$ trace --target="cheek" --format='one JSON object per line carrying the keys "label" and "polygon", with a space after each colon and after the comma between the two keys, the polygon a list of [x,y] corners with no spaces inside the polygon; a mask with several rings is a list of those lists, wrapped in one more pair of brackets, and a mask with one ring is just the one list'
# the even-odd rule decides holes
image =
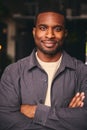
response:
{"label": "cheek", "polygon": [[41,35],[37,33],[36,32],[34,39],[37,45],[41,40]]}
{"label": "cheek", "polygon": [[44,38],[45,34],[41,32],[36,32],[35,37],[36,40],[40,40]]}

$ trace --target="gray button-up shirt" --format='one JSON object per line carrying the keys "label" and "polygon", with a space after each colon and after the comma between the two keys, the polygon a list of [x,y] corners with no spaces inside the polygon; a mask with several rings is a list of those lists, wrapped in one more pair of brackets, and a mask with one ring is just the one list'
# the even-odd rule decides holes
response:
{"label": "gray button-up shirt", "polygon": [[[46,73],[41,67],[36,59],[35,54],[35,50],[34,50],[31,55],[27,57],[22,59],[17,62],[10,65],[6,68],[2,76],[0,84],[0,130],[53,130],[87,130],[87,66],[80,61],[76,60],[76,59],[71,57],[65,52],[63,52],[63,56],[61,64],[55,75],[51,88],[51,107],[45,106],[44,103],[45,100],[48,83],[48,77]],[[68,108],[68,106],[70,102],[73,97],[77,92],[85,92],[85,94],[84,107],[80,108]],[[37,108],[34,119],[31,119],[20,113],[20,105],[22,104],[26,104],[37,105]]]}

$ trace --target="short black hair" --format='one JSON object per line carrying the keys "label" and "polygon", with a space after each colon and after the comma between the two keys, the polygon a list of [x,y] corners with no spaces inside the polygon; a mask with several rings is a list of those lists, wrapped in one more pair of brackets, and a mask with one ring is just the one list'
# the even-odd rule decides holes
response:
{"label": "short black hair", "polygon": [[38,10],[35,17],[34,24],[35,25],[37,20],[37,16],[41,13],[48,12],[53,12],[58,13],[64,15],[65,18],[65,11],[63,3],[60,4],[58,0],[38,0]]}
{"label": "short black hair", "polygon": [[48,11],[51,12],[49,11],[59,13],[65,15],[65,12],[63,3],[59,4],[61,3],[57,0],[39,0],[38,3],[39,6],[38,11],[37,13],[48,12]]}

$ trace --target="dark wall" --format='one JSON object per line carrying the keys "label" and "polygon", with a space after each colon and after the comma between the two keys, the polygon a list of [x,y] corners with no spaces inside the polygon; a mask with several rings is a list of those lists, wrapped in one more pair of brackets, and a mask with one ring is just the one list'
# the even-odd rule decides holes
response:
{"label": "dark wall", "polygon": [[7,25],[5,23],[1,22],[0,23],[0,47],[1,45],[0,52],[0,78],[6,66],[10,64],[11,62],[10,58],[7,56]]}
{"label": "dark wall", "polygon": [[33,25],[33,20],[29,21],[27,22],[29,23],[23,23],[24,25],[20,27],[20,26],[17,27],[17,31],[16,36],[17,34],[16,39],[16,56],[15,60],[17,61],[17,60],[29,55],[35,46],[32,33]]}
{"label": "dark wall", "polygon": [[84,20],[77,19],[79,20],[70,20],[72,21],[68,20],[67,24],[68,32],[68,38],[66,39],[65,48],[68,53],[72,56],[77,58],[78,59],[83,61],[84,63],[85,61],[85,48],[86,38],[87,24],[86,25],[87,21],[87,20],[82,19]]}

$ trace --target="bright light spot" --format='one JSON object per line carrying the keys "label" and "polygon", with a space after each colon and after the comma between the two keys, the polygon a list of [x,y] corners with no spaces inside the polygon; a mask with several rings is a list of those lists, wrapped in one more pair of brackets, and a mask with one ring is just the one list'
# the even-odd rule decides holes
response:
{"label": "bright light spot", "polygon": [[0,50],[2,50],[2,45],[0,45]]}

